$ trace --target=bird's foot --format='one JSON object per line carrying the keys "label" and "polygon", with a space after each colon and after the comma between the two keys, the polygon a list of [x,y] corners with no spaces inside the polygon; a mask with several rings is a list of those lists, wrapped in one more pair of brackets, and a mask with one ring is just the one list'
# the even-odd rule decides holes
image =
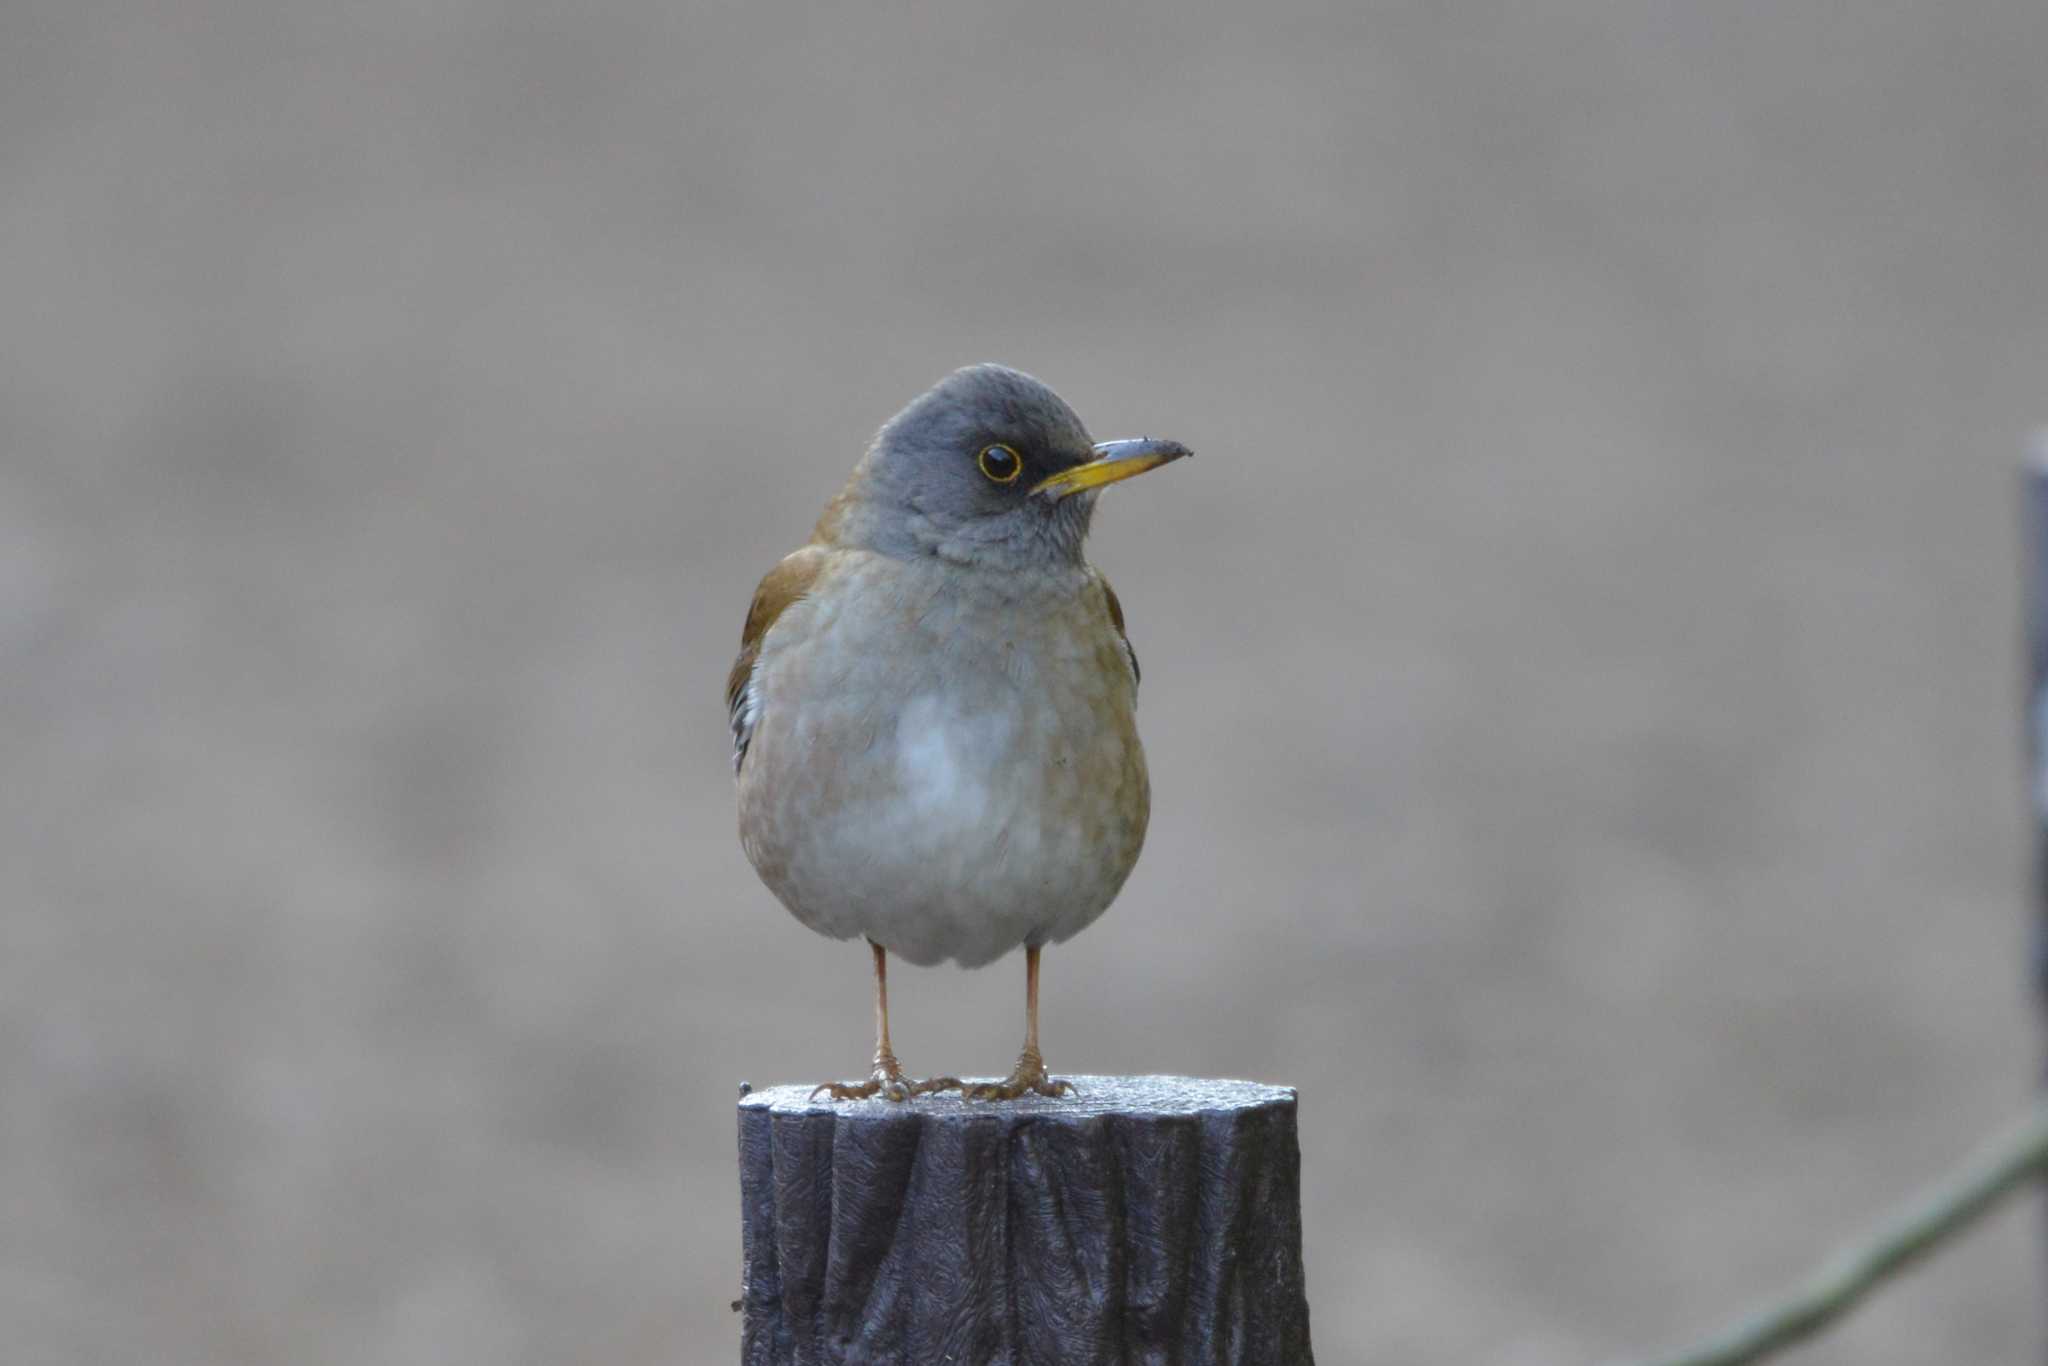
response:
{"label": "bird's foot", "polygon": [[892,1102],[905,1102],[916,1096],[949,1089],[961,1089],[961,1083],[955,1078],[935,1078],[923,1081],[913,1081],[905,1075],[893,1054],[884,1053],[877,1056],[869,1077],[863,1082],[855,1084],[825,1083],[813,1088],[811,1100],[823,1094],[836,1101],[866,1099],[878,1096]]}
{"label": "bird's foot", "polygon": [[1073,1093],[1075,1089],[1069,1081],[1050,1077],[1040,1055],[1034,1050],[1026,1050],[1020,1057],[1010,1076],[1001,1082],[972,1084],[961,1087],[963,1096],[967,1100],[994,1101],[1014,1100],[1030,1094],[1054,1098]]}

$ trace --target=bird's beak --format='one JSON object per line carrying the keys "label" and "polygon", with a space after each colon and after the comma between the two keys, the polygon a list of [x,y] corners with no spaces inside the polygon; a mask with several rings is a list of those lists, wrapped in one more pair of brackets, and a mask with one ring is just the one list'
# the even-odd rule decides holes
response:
{"label": "bird's beak", "polygon": [[1067,468],[1041,481],[1030,491],[1056,501],[1078,492],[1097,488],[1138,475],[1192,453],[1186,446],[1174,441],[1150,438],[1136,438],[1103,442],[1092,447],[1096,458]]}

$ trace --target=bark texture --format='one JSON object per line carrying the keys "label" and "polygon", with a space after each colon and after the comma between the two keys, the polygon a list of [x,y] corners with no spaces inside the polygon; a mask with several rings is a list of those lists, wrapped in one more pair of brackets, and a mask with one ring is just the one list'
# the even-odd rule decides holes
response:
{"label": "bark texture", "polygon": [[975,1366],[1102,1366],[1130,1363],[1304,1366],[1312,1361],[1302,1263],[1295,1092],[1254,1083],[1167,1077],[1074,1077],[1079,1096],[970,1104],[948,1094],[906,1102],[811,1103],[807,1087],[781,1087],[744,1096],[738,1109],[743,1225],[742,1366],[835,1366],[839,1363],[971,1363]]}

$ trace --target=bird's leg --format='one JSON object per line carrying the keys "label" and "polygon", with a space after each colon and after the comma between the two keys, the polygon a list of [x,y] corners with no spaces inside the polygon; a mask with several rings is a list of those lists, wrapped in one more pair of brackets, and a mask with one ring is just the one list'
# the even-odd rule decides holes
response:
{"label": "bird's leg", "polygon": [[1070,1082],[1051,1078],[1046,1069],[1038,1045],[1038,982],[1041,945],[1026,945],[1026,1003],[1027,1025],[1024,1047],[1010,1076],[1000,1083],[982,1083],[963,1087],[965,1098],[976,1100],[1014,1100],[1028,1093],[1057,1098],[1074,1090]]}
{"label": "bird's leg", "polygon": [[892,1050],[889,1033],[886,976],[886,949],[870,940],[874,963],[877,1043],[871,1071],[867,1080],[858,1084],[825,1083],[813,1089],[812,1099],[825,1092],[834,1100],[863,1099],[879,1095],[890,1101],[906,1101],[916,1095],[960,1086],[957,1080],[945,1078],[913,1083],[904,1074]]}

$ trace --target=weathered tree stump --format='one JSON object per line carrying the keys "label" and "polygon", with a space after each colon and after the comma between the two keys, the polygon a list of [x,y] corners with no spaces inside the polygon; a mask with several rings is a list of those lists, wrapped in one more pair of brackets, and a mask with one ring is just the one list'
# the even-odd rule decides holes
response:
{"label": "weathered tree stump", "polygon": [[1075,1077],[1077,1096],[971,1104],[950,1093],[903,1103],[809,1101],[809,1087],[780,1087],[745,1095],[738,1106],[743,1228],[743,1366],[835,1366],[839,1363],[995,1364],[1150,1363],[1297,1366],[1312,1362],[1302,1262],[1295,1092],[1254,1083],[1167,1077]]}

